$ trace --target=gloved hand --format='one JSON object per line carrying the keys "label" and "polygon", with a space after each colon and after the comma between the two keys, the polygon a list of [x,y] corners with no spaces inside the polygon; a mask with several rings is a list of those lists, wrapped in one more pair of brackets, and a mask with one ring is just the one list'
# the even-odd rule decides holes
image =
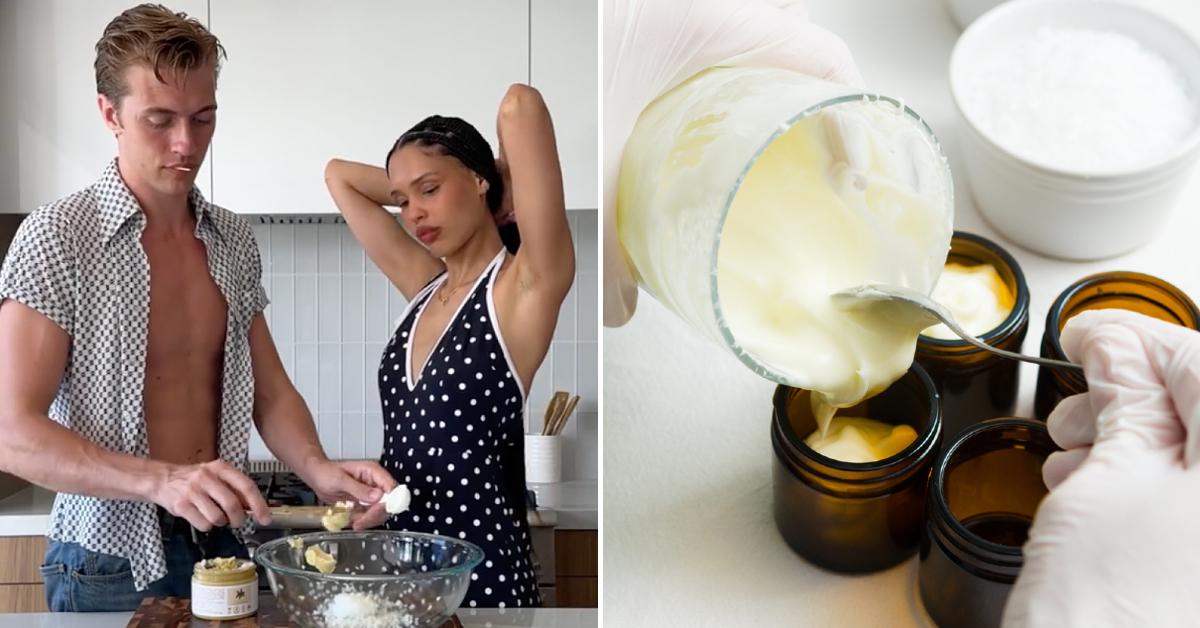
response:
{"label": "gloved hand", "polygon": [[1084,312],[1069,320],[1060,338],[1067,356],[1084,365],[1089,392],[1064,399],[1048,418],[1049,434],[1066,451],[1053,454],[1042,468],[1050,492],[1041,505],[1024,548],[1025,564],[1008,600],[1004,626],[1195,626],[1200,619],[1200,598],[1195,587],[1200,578],[1200,333],[1127,311],[1103,310]]}
{"label": "gloved hand", "polygon": [[617,181],[624,146],[640,113],[653,100],[701,70],[720,65],[771,67],[789,69],[821,78],[856,85],[862,82],[847,48],[837,36],[811,23],[802,5],[793,3],[785,9],[765,0],[606,0],[604,6],[605,25],[604,162],[604,321],[607,326],[621,326],[633,315],[638,291],[617,236],[615,204]]}

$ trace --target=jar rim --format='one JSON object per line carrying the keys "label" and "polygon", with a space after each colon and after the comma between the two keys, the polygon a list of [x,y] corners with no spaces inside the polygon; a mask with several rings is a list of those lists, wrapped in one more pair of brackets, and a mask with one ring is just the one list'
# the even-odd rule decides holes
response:
{"label": "jar rim", "polygon": [[[1085,276],[1070,285],[1059,294],[1048,310],[1044,332],[1044,343],[1048,343],[1051,355],[1046,357],[1056,357],[1060,359],[1067,359],[1061,343],[1061,327],[1063,311],[1068,301],[1082,291],[1106,280],[1122,280],[1138,283],[1150,284],[1176,298],[1179,304],[1192,315],[1193,319],[1200,323],[1200,310],[1188,295],[1167,280],[1151,275],[1134,271],[1106,271]],[[1061,369],[1052,369],[1053,376],[1071,381],[1077,387],[1086,387],[1086,380],[1080,372]],[[1148,301],[1152,299],[1140,295],[1130,295]]]}
{"label": "jar rim", "polygon": [[[929,417],[916,439],[901,451],[881,460],[866,463],[848,462],[825,456],[808,446],[787,419],[786,396],[790,390],[801,390],[782,384],[778,385],[772,399],[772,418],[773,430],[777,432],[779,443],[785,451],[780,451],[780,447],[776,447],[778,457],[787,458],[785,466],[793,470],[802,464],[818,475],[829,476],[825,469],[838,473],[834,479],[849,484],[878,482],[907,472],[925,456],[912,456],[924,450],[932,450],[941,437],[942,412],[939,394],[932,379],[921,365],[914,361],[905,375],[913,374],[924,390],[930,408]],[[845,477],[845,473],[862,473],[871,475],[864,477]]]}
{"label": "jar rim", "polygon": [[216,559],[210,558],[202,559],[194,564],[192,576],[192,582],[207,586],[238,586],[255,582],[258,574],[255,564],[252,560],[236,557],[231,557],[235,561],[230,569],[218,570],[210,568],[210,563]]}
{"label": "jar rim", "polygon": [[939,455],[933,466],[928,499],[932,522],[949,529],[954,533],[956,544],[966,550],[990,555],[1006,562],[1023,560],[1023,548],[993,542],[979,536],[963,525],[951,511],[945,495],[945,476],[954,457],[968,441],[984,433],[1013,428],[1024,428],[1049,441],[1051,450],[1055,448],[1045,423],[1037,420],[1018,417],[1003,417],[982,421],[963,430]]}
{"label": "jar rim", "polygon": [[[1005,265],[1012,271],[1017,288],[1013,305],[1008,315],[1000,324],[977,338],[988,345],[993,341],[1002,339],[1012,334],[1019,328],[1021,323],[1027,320],[1030,298],[1030,292],[1022,269],[1017,261],[1008,251],[989,239],[974,233],[957,230],[952,233],[951,247],[956,238],[972,242],[996,254]],[[967,354],[984,351],[960,338],[950,339],[941,339],[923,335],[918,336],[918,344],[938,348],[967,348]]]}

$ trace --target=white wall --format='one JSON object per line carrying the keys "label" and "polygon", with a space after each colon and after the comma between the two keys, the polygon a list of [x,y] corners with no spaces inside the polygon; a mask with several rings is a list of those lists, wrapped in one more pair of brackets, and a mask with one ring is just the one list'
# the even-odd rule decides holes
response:
{"label": "white wall", "polygon": [[[18,154],[18,133],[19,119],[17,115],[17,100],[13,89],[0,89],[0,172],[9,173],[17,172],[19,167]],[[10,176],[0,176],[0,213],[18,211],[20,204],[19,184]],[[9,2],[0,2],[0,42],[12,41],[16,36],[16,6]],[[0,45],[0,85],[15,85],[16,69],[15,55],[7,54],[8,48]]]}
{"label": "white wall", "polygon": [[[196,183],[210,200],[234,211],[279,215],[337,213],[321,183],[321,173],[330,154],[373,163],[382,157],[379,137],[394,137],[432,111],[475,121],[483,135],[495,146],[494,120],[499,103],[509,83],[529,81],[541,90],[554,117],[564,169],[565,199],[569,210],[596,208],[597,108],[597,8],[595,0],[358,0],[339,3],[326,0],[172,0],[168,6],[205,22],[229,52],[216,88],[220,110],[216,134]],[[107,24],[136,0],[0,0],[0,212],[25,213],[92,183],[117,149],[97,110],[94,74],[95,44]],[[285,187],[261,186],[259,180],[292,181]]]}

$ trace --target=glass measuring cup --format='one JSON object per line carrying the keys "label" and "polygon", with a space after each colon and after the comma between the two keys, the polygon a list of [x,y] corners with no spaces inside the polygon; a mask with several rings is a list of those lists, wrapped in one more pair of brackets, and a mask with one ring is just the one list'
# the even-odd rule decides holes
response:
{"label": "glass measuring cup", "polygon": [[[953,208],[951,175],[934,134],[917,114],[895,99],[783,70],[755,68],[715,68],[703,71],[658,99],[644,110],[624,150],[617,200],[617,232],[635,279],[648,292],[696,330],[722,346],[758,375],[775,382],[801,388],[814,388],[813,382],[795,377],[741,346],[727,316],[730,303],[722,300],[718,279],[719,253],[728,216],[746,179],[765,152],[795,125],[830,108],[855,106],[859,103],[890,106],[910,133],[921,138],[929,161],[937,165],[925,175],[939,191],[945,246],[931,252],[930,266],[940,270],[949,247]],[[827,269],[797,268],[793,281],[812,281]],[[823,236],[819,232],[798,235],[811,242]],[[920,281],[931,289],[937,273]],[[914,352],[917,334],[914,330],[911,344]],[[901,375],[907,363],[893,369]]]}

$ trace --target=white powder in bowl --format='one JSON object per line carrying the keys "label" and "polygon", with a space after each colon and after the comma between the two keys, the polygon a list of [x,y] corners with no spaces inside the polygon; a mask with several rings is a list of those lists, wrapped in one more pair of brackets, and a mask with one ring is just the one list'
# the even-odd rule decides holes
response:
{"label": "white powder in bowl", "polygon": [[985,135],[1011,153],[1039,164],[1077,172],[1109,172],[1139,168],[1166,157],[1196,125],[1195,108],[1185,79],[1166,60],[1123,33],[1046,26],[981,56],[977,67],[964,79],[960,93],[964,109]]}
{"label": "white powder in bowl", "polygon": [[337,594],[324,608],[322,614],[326,628],[400,628],[414,625],[410,614],[377,595],[349,591]]}

